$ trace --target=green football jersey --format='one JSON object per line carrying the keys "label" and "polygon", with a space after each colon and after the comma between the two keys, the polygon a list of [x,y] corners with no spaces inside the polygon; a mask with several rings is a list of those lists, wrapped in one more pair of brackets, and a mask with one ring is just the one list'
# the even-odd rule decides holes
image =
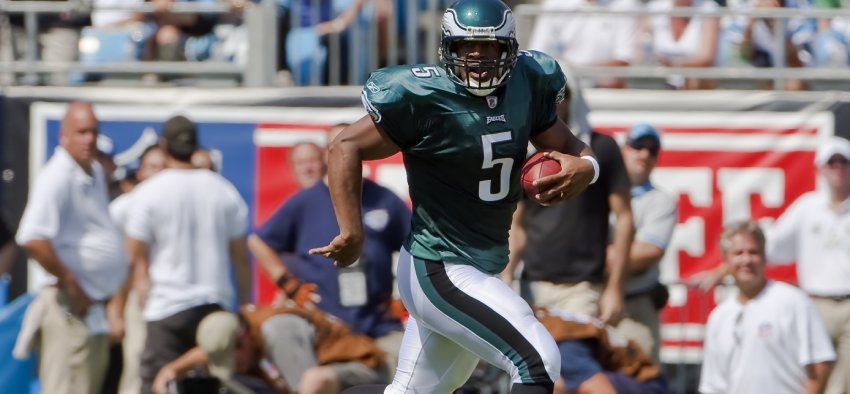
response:
{"label": "green football jersey", "polygon": [[424,259],[470,264],[485,272],[494,274],[503,271],[508,259],[508,233],[516,205],[521,195],[519,177],[530,137],[545,130],[556,121],[555,105],[564,98],[565,78],[557,62],[541,52],[520,51],[517,62],[506,85],[485,97],[476,96],[451,81],[442,67],[435,65],[408,65],[385,68],[373,72],[366,84],[362,96],[364,105],[374,121],[402,150],[413,208],[412,228],[404,246],[412,255]]}

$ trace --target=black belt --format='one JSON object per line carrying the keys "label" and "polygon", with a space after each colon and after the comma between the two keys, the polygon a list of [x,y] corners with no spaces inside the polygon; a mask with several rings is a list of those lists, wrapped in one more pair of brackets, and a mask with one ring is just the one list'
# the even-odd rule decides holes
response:
{"label": "black belt", "polygon": [[652,288],[643,292],[628,294],[624,297],[627,300],[634,299],[639,297],[646,296],[650,297],[652,301],[654,306],[659,310],[663,308],[667,303],[669,299],[669,292],[665,284],[657,283]]}
{"label": "black belt", "polygon": [[843,295],[831,295],[827,296],[819,295],[812,295],[813,298],[829,300],[837,302],[841,302],[850,299],[850,294],[845,294]]}

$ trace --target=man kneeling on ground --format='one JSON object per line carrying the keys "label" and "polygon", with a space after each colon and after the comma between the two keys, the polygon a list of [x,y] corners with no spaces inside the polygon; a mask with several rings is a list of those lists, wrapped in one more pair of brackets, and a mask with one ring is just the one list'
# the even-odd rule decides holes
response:
{"label": "man kneeling on ground", "polygon": [[546,328],[557,342],[561,355],[561,364],[560,379],[555,385],[555,394],[665,394],[669,393],[666,382],[661,375],[659,367],[653,363],[648,354],[633,341],[626,339],[597,319],[588,316],[567,312],[535,307],[535,315]]}
{"label": "man kneeling on ground", "polygon": [[[319,387],[321,392],[337,392],[346,387],[328,384],[325,378],[328,371],[340,368],[351,371],[361,369],[366,372],[359,375],[373,375],[378,379],[383,379],[386,372],[385,354],[369,337],[351,332],[347,326],[336,318],[322,312],[293,306],[263,307],[243,305],[238,315],[226,312],[216,312],[204,318],[197,331],[198,346],[185,353],[161,369],[154,382],[155,394],[168,393],[168,385],[198,368],[207,367],[208,372],[219,380],[232,391],[238,392],[250,387],[250,392],[285,394],[296,392],[314,391],[309,387]],[[314,353],[318,366],[307,369],[301,376],[299,387],[290,387],[284,378],[283,364],[277,363],[272,344],[276,331],[275,326],[284,319],[302,319],[315,328]],[[304,353],[303,358],[312,356]]]}

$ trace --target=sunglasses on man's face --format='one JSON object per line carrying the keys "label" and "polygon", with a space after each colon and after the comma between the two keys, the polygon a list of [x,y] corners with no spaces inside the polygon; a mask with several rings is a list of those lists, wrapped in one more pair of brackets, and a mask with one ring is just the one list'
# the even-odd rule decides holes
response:
{"label": "sunglasses on man's face", "polygon": [[826,165],[830,167],[835,167],[842,166],[850,164],[850,160],[849,162],[845,157],[839,155],[835,155],[827,161]]}
{"label": "sunglasses on man's face", "polygon": [[656,156],[660,150],[660,146],[658,142],[651,138],[642,138],[635,141],[630,142],[629,145],[634,149],[639,151],[640,150],[647,149],[652,156]]}

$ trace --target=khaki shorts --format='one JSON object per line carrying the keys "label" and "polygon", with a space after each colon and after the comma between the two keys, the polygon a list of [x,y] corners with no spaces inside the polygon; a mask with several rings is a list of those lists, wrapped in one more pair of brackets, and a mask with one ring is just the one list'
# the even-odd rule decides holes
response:
{"label": "khaki shorts", "polygon": [[813,297],[814,304],[835,347],[837,359],[826,385],[825,394],[845,394],[850,392],[850,376],[847,372],[850,368],[850,299],[839,300],[817,297]]}
{"label": "khaki shorts", "polygon": [[34,302],[41,302],[44,306],[44,315],[40,325],[39,372],[43,393],[84,394],[99,394],[106,372],[109,358],[107,335],[90,336],[87,327],[83,321],[66,313],[69,303],[68,299],[54,287],[45,287]]}
{"label": "khaki shorts", "polygon": [[554,310],[567,311],[574,313],[594,316],[598,315],[598,302],[603,290],[603,283],[591,283],[586,281],[575,283],[555,283],[543,281],[521,281],[521,296],[534,306],[543,307]]}

